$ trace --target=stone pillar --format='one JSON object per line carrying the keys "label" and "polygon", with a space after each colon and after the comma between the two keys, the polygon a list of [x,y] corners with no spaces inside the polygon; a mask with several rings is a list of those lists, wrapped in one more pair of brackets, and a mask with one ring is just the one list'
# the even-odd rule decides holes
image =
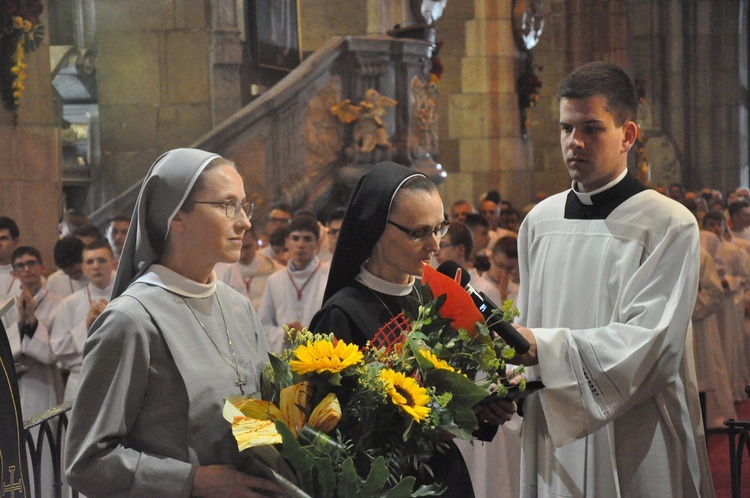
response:
{"label": "stone pillar", "polygon": [[[3,191],[0,197],[0,215],[13,218],[19,226],[21,243],[38,247],[48,268],[53,268],[52,249],[56,240],[61,201],[60,164],[61,158],[59,132],[53,104],[50,67],[49,37],[45,36],[43,42],[34,52],[26,54],[27,72],[26,87],[15,117],[13,112],[0,107],[0,182]],[[48,25],[46,9],[40,19],[44,25]]]}
{"label": "stone pillar", "polygon": [[243,61],[243,49],[239,34],[237,4],[235,0],[214,0],[212,11],[213,18],[212,35],[212,61],[211,78],[212,120],[215,127],[236,112],[242,108],[241,93],[241,69]]}
{"label": "stone pillar", "polygon": [[464,55],[461,59],[461,75],[460,92],[449,96],[448,113],[448,140],[457,140],[459,171],[449,173],[443,192],[447,205],[458,198],[463,198],[475,203],[481,194],[489,190],[499,190],[502,196],[520,208],[530,200],[533,190],[531,134],[526,141],[521,137],[518,98],[515,87],[518,71],[518,59],[512,29],[512,0],[493,1],[475,0],[473,18],[466,21]]}

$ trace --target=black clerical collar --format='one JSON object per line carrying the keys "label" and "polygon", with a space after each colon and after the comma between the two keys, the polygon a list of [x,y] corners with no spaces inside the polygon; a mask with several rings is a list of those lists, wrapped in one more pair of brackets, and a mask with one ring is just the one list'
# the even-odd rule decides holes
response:
{"label": "black clerical collar", "polygon": [[623,178],[617,183],[611,187],[601,192],[590,196],[591,205],[585,204],[581,201],[575,191],[572,188],[567,197],[564,216],[567,219],[605,219],[621,204],[631,197],[645,190],[647,188],[627,171]]}

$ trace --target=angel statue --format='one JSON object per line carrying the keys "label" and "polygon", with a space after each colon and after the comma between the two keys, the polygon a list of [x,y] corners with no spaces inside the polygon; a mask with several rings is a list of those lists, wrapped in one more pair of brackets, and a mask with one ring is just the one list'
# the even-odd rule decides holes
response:
{"label": "angel statue", "polygon": [[[384,149],[386,154],[390,155],[392,146],[389,140],[383,119],[389,109],[397,104],[396,100],[381,95],[377,90],[371,88],[366,90],[364,99],[358,104],[354,104],[348,99],[332,106],[329,111],[338,118],[342,123],[347,124],[354,122],[353,136],[354,140],[352,155],[358,159],[363,155],[370,157],[377,147]],[[381,156],[380,160],[386,158]]]}

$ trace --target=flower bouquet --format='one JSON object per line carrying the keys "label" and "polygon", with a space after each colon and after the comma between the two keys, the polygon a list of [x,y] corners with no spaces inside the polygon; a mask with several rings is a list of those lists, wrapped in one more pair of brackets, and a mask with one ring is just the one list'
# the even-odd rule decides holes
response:
{"label": "flower bouquet", "polygon": [[[471,299],[456,282],[426,266],[422,302],[414,302],[415,315],[400,315],[383,329],[362,349],[334,338],[333,334],[314,334],[304,329],[290,334],[291,346],[279,356],[270,355],[270,361],[264,370],[260,399],[230,399],[225,413],[241,451],[248,449],[268,451],[268,445],[275,445],[287,468],[272,474],[292,496],[338,497],[361,496],[401,497],[439,495],[445,489],[440,485],[441,476],[433,474],[431,463],[433,456],[446,452],[451,438],[473,440],[479,425],[472,407],[483,401],[492,390],[502,398],[510,389],[523,390],[522,366],[507,373],[505,363],[516,353],[499,338],[493,337]],[[503,303],[502,318],[510,322],[517,313],[511,301]],[[509,382],[509,377],[515,377],[513,386]]]}

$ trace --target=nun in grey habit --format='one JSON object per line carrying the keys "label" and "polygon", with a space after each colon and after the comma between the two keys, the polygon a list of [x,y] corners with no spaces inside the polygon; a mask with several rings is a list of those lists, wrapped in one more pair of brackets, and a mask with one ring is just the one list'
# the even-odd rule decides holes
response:
{"label": "nun in grey habit", "polygon": [[238,239],[250,225],[244,206],[245,195],[241,177],[231,163],[214,154],[196,149],[178,149],[165,153],[155,162],[143,182],[119,264],[111,302],[93,324],[85,344],[79,391],[71,413],[65,452],[66,471],[70,485],[87,496],[133,496],[174,497],[201,496],[262,496],[257,489],[280,491],[274,483],[236,471],[240,458],[229,425],[222,417],[223,398],[257,391],[268,348],[261,324],[246,298],[216,279],[212,266],[219,261],[229,262],[239,257]]}

